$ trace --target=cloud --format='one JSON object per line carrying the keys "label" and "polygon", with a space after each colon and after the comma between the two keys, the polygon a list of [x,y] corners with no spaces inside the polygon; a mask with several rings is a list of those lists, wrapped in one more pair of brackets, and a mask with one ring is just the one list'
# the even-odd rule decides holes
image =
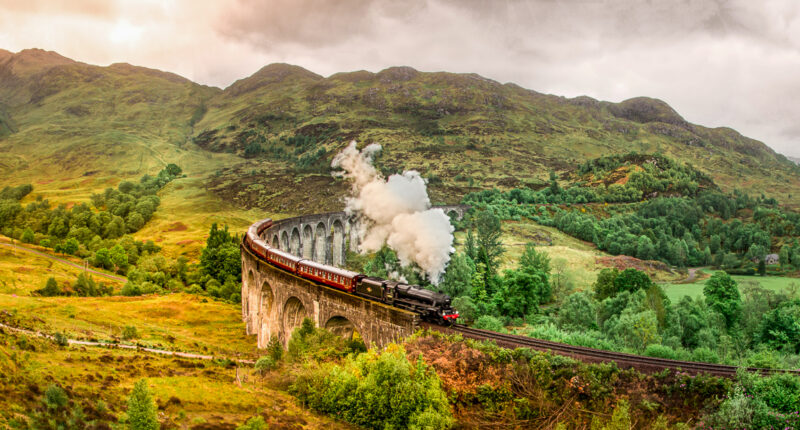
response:
{"label": "cloud", "polygon": [[[279,8],[238,9],[236,14],[249,19],[228,21],[224,25],[236,25],[236,31],[222,32],[262,50],[274,52],[293,51],[304,66],[322,74],[363,68],[375,71],[393,65],[408,65],[418,69],[475,72],[495,80],[513,82],[538,91],[569,96],[587,95],[612,102],[643,95],[664,99],[690,121],[709,126],[729,126],[789,154],[800,155],[800,133],[796,133],[795,119],[800,117],[800,104],[793,102],[800,93],[800,81],[795,77],[800,68],[800,3],[789,0],[768,2],[691,0],[633,1],[526,1],[433,0],[413,2],[401,13],[384,1],[351,3],[351,8],[339,9],[334,1],[314,2],[315,8],[303,2],[282,2]],[[283,13],[293,25],[289,32],[280,26],[265,25],[280,20]],[[316,24],[327,17],[332,18],[326,27]]]}
{"label": "cloud", "polygon": [[[200,82],[224,87],[271,62],[289,62],[324,75],[362,69],[377,71],[390,66],[407,65],[425,71],[474,72],[501,82],[513,82],[536,91],[568,96],[586,95],[614,102],[641,95],[664,99],[689,121],[708,126],[730,126],[787,154],[800,156],[800,137],[795,120],[800,117],[800,80],[795,78],[800,68],[800,2],[793,0],[659,0],[487,1],[477,0],[411,0],[404,2],[385,0],[222,0],[213,2],[174,0],[48,2],[11,0],[0,7],[0,47],[16,50],[34,46],[54,50],[77,60],[103,64],[121,61],[169,70]],[[107,38],[116,29],[125,37]]]}

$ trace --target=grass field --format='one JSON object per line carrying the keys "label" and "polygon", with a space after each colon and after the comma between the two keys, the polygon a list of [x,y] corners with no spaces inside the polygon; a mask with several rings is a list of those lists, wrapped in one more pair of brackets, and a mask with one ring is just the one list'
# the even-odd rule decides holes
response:
{"label": "grass field", "polygon": [[91,420],[102,416],[104,421],[112,421],[123,416],[127,403],[127,397],[136,381],[144,378],[154,395],[160,420],[171,424],[169,428],[233,428],[256,415],[263,415],[272,428],[349,428],[330,419],[303,409],[294,398],[276,387],[275,383],[257,376],[250,367],[236,369],[234,366],[206,361],[175,358],[127,350],[86,347],[58,347],[50,342],[17,334],[5,333],[0,330],[0,369],[6,377],[0,377],[0,389],[3,393],[0,411],[0,428],[10,428],[8,421],[14,419],[21,420],[23,416],[40,407],[44,391],[51,384],[60,385]]}
{"label": "grass field", "polygon": [[[756,285],[762,288],[774,291],[786,291],[794,287],[800,287],[800,279],[783,277],[769,276],[762,277],[756,276],[731,276],[739,284],[740,292],[745,285]],[[685,296],[695,297],[703,295],[703,288],[706,281],[698,281],[693,283],[683,284],[667,283],[661,284],[666,294],[672,302],[678,301]]]}
{"label": "grass field", "polygon": [[[560,231],[555,228],[543,226],[532,221],[505,221],[503,225],[503,234],[501,238],[506,251],[502,258],[501,269],[516,267],[527,243],[534,243],[538,245],[537,250],[547,253],[551,259],[551,265],[553,273],[561,273],[570,281],[577,290],[589,289],[595,281],[599,272],[607,267],[597,262],[598,257],[608,257],[608,254],[599,250],[591,243],[579,240]],[[654,271],[649,275],[657,280],[674,280],[682,275],[661,271]],[[459,239],[463,244],[463,236]]]}
{"label": "grass field", "polygon": [[125,326],[135,326],[139,336],[134,341],[144,345],[176,350],[253,358],[258,356],[255,337],[245,335],[240,306],[186,294],[173,294],[162,296],[84,298],[80,297],[28,297],[0,294],[0,307],[15,314],[21,325],[51,333],[64,332],[77,339],[119,340]]}

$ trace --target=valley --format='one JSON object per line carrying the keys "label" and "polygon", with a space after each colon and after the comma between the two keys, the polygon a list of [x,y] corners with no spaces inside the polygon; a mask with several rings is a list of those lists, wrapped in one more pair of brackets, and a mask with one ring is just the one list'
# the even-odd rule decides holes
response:
{"label": "valley", "polygon": [[[462,323],[473,327],[613,351],[671,359],[777,369],[796,369],[800,361],[800,333],[792,323],[800,314],[800,244],[800,169],[796,162],[729,128],[710,128],[690,123],[663,101],[642,96],[617,103],[550,95],[470,74],[420,72],[408,66],[321,76],[295,65],[273,63],[223,89],[202,85],[171,73],[120,63],[104,67],[77,62],[51,51],[0,52],[0,323],[53,336],[50,340],[0,328],[0,427],[44,428],[46,422],[70,422],[71,428],[119,428],[131,425],[128,400],[138,380],[147,381],[161,428],[242,429],[247,421],[260,416],[270,428],[485,428],[704,428],[724,428],[731,409],[747,401],[749,425],[796,426],[798,378],[784,373],[762,378],[743,372],[730,379],[668,371],[649,375],[610,364],[589,364],[527,349],[506,350],[489,343],[424,330],[381,349],[367,347],[359,336],[343,339],[305,319],[284,344],[275,339],[262,350],[243,323],[240,243],[253,221],[344,210],[354,182],[330,163],[353,140],[361,150],[373,142],[383,147],[370,162],[379,181],[412,169],[421,175],[430,204],[467,204],[472,208],[463,220],[454,220],[453,250],[438,285],[417,264],[406,264],[388,245],[368,253],[347,253],[347,268],[371,276],[396,279],[449,295]],[[140,351],[65,345],[67,338],[211,355],[213,360],[166,357]],[[380,386],[418,397],[387,399]]]}

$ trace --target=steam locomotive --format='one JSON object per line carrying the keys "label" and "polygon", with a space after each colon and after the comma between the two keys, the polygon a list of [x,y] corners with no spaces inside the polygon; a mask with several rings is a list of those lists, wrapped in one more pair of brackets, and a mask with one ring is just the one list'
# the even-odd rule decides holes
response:
{"label": "steam locomotive", "polygon": [[458,312],[451,307],[451,299],[448,295],[424,289],[418,286],[368,276],[347,270],[334,267],[298,257],[270,246],[260,236],[262,232],[273,225],[272,219],[266,219],[250,226],[244,239],[244,245],[252,252],[273,265],[299,276],[349,293],[392,306],[412,311],[420,314],[423,320],[444,325],[453,323],[459,316]]}

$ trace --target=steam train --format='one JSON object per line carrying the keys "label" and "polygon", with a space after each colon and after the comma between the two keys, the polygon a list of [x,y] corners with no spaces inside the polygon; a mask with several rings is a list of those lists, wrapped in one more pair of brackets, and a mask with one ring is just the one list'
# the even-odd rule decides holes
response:
{"label": "steam train", "polygon": [[394,281],[389,281],[326,265],[307,259],[303,259],[268,245],[260,236],[262,232],[273,225],[272,219],[265,219],[251,226],[244,237],[244,245],[252,252],[273,265],[306,279],[362,297],[418,313],[424,320],[444,325],[453,323],[459,316],[458,312],[451,307],[451,299],[448,295],[424,289],[416,285],[410,285]]}

